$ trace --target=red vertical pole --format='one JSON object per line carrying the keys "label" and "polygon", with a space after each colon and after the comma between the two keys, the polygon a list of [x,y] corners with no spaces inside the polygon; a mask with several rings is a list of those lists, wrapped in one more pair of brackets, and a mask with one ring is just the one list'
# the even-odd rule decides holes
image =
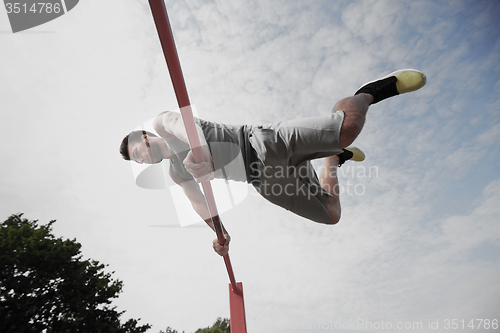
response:
{"label": "red vertical pole", "polygon": [[[185,83],[172,32],[165,6],[163,0],[149,0],[150,4],[167,64],[174,88],[180,109],[182,117],[188,136],[190,147],[192,148],[194,157],[196,161],[202,161],[203,159],[200,148],[201,144],[197,132]],[[210,211],[219,242],[222,245],[225,241],[212,189],[210,182],[203,182],[202,185],[206,198],[209,211]],[[234,278],[231,264],[228,256],[224,256],[230,280],[236,291],[238,289]]]}
{"label": "red vertical pole", "polygon": [[231,333],[246,333],[246,321],[245,312],[242,283],[240,281],[238,284],[239,292],[234,291],[231,284],[229,285],[230,303],[230,321]]}
{"label": "red vertical pole", "polygon": [[[172,82],[188,137],[189,143],[196,161],[203,161],[201,145],[192,113],[191,106],[180,63],[165,5],[163,0],[149,0],[149,2],[167,64]],[[242,283],[236,283],[230,260],[229,255],[225,255],[224,260],[230,281],[230,295],[231,329],[231,333],[246,333],[246,327]],[[224,244],[225,240],[212,189],[211,183],[209,181],[201,183],[206,198],[207,204],[217,236],[220,245]]]}

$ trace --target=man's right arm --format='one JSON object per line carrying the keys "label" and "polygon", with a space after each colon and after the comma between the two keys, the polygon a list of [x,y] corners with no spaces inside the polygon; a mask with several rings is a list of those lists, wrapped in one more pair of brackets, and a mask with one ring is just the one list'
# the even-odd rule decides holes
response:
{"label": "man's right arm", "polygon": [[186,196],[189,200],[195,210],[202,219],[213,229],[213,227],[210,214],[206,205],[206,200],[204,195],[199,187],[198,183],[193,180],[185,179],[178,177],[170,168],[169,174],[173,181],[177,184],[181,186]]}
{"label": "man's right arm", "polygon": [[[169,172],[174,182],[181,186],[185,194],[190,201],[194,209],[197,213],[207,224],[211,229],[215,231],[211,217],[210,213],[207,206],[205,197],[200,188],[198,183],[192,180],[183,179],[177,176],[173,172],[171,168]],[[230,236],[226,230],[222,225],[224,237],[226,238],[226,242],[223,247],[215,243],[215,239],[213,245],[214,249],[218,254],[222,256],[227,254],[229,248]]]}

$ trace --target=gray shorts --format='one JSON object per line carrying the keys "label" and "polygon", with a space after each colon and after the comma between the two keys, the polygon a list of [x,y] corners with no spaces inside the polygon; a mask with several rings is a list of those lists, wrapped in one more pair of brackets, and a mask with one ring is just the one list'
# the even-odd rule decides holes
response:
{"label": "gray shorts", "polygon": [[249,140],[256,153],[256,159],[250,166],[252,184],[263,197],[271,202],[310,220],[322,223],[328,223],[331,217],[327,211],[327,201],[332,195],[320,186],[318,177],[310,161],[314,159],[340,154],[342,150],[339,143],[340,131],[344,118],[344,111],[338,111],[328,116],[305,118],[281,122],[267,126],[251,127]]}

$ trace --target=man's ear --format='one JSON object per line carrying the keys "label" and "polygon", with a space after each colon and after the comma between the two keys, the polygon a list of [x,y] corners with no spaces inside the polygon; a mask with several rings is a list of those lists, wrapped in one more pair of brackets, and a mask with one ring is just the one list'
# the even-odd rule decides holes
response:
{"label": "man's ear", "polygon": [[143,140],[144,138],[147,147],[150,148],[149,136],[147,134],[143,134],[142,137]]}

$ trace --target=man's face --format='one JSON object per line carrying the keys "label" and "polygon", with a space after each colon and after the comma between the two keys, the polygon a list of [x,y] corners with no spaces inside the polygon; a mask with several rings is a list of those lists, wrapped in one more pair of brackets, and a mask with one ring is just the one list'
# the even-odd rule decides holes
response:
{"label": "man's face", "polygon": [[149,137],[145,134],[140,137],[141,138],[136,139],[131,142],[129,140],[129,151],[130,159],[140,164],[146,163],[147,164],[152,164],[159,163],[162,159],[159,147],[154,143],[156,142],[151,142]]}

